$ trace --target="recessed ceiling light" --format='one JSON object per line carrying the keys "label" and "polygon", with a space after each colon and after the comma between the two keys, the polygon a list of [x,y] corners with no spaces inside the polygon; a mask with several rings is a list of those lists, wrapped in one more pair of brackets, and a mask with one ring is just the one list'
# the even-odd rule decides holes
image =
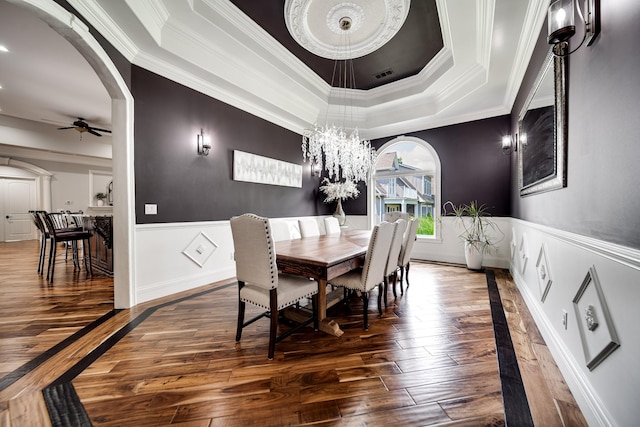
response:
{"label": "recessed ceiling light", "polygon": [[8,48],[6,46],[2,45],[0,45],[0,52],[9,52]]}

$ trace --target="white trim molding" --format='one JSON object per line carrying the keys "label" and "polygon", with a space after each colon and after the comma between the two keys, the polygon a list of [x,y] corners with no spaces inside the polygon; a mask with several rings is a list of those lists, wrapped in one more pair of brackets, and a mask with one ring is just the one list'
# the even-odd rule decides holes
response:
{"label": "white trim molding", "polygon": [[[524,234],[528,251],[532,254],[544,253],[545,260],[553,266],[553,287],[541,286],[538,268],[527,268],[524,272],[515,258],[510,268],[514,280],[535,320],[536,324],[589,424],[596,426],[634,425],[640,417],[640,408],[637,404],[637,392],[640,387],[638,376],[629,374],[637,371],[637,356],[640,352],[640,342],[637,326],[637,303],[640,299],[640,251],[627,247],[517,219],[512,219],[513,240],[520,243]],[[573,309],[576,297],[585,283],[585,272],[594,272],[598,272],[599,292],[591,292],[580,298],[580,303],[586,307],[593,305],[602,324],[597,329],[585,332],[583,306],[578,314]],[[608,330],[616,330],[611,340],[616,342],[616,351],[607,351],[607,357],[597,358],[597,364],[584,348],[585,334],[592,334],[586,339],[597,340],[596,334]],[[563,312],[570,313],[567,320],[563,322]]]}

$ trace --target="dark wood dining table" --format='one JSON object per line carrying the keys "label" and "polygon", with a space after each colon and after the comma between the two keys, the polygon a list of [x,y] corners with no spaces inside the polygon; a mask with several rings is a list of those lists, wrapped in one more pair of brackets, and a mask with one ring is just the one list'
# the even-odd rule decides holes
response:
{"label": "dark wood dining table", "polygon": [[338,276],[361,266],[364,260],[371,234],[371,230],[351,230],[333,235],[323,235],[275,242],[277,268],[284,273],[299,275],[311,278],[318,282],[318,305],[319,329],[334,336],[341,336],[343,333],[336,321],[327,319],[327,295],[326,288],[328,281]]}

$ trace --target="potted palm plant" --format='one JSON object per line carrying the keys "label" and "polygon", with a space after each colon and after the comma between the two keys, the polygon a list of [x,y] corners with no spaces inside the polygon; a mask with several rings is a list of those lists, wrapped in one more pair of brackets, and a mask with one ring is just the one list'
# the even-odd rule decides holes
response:
{"label": "potted palm plant", "polygon": [[475,270],[481,270],[482,268],[484,255],[495,248],[494,231],[501,232],[496,223],[491,218],[485,204],[479,205],[477,201],[472,201],[471,203],[455,206],[450,200],[444,204],[445,212],[448,205],[452,208],[452,214],[456,216],[458,223],[462,226],[463,232],[458,236],[464,241],[465,251],[465,258],[468,269]]}

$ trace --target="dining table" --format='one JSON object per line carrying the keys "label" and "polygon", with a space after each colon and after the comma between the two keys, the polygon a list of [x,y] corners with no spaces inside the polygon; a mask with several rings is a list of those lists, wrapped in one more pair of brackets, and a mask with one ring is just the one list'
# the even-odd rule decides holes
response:
{"label": "dining table", "polygon": [[319,330],[338,337],[344,333],[336,321],[327,319],[327,284],[334,278],[363,265],[371,234],[371,230],[349,230],[336,234],[322,235],[289,240],[283,240],[275,243],[277,269],[284,273],[303,276],[318,281],[318,310]]}

